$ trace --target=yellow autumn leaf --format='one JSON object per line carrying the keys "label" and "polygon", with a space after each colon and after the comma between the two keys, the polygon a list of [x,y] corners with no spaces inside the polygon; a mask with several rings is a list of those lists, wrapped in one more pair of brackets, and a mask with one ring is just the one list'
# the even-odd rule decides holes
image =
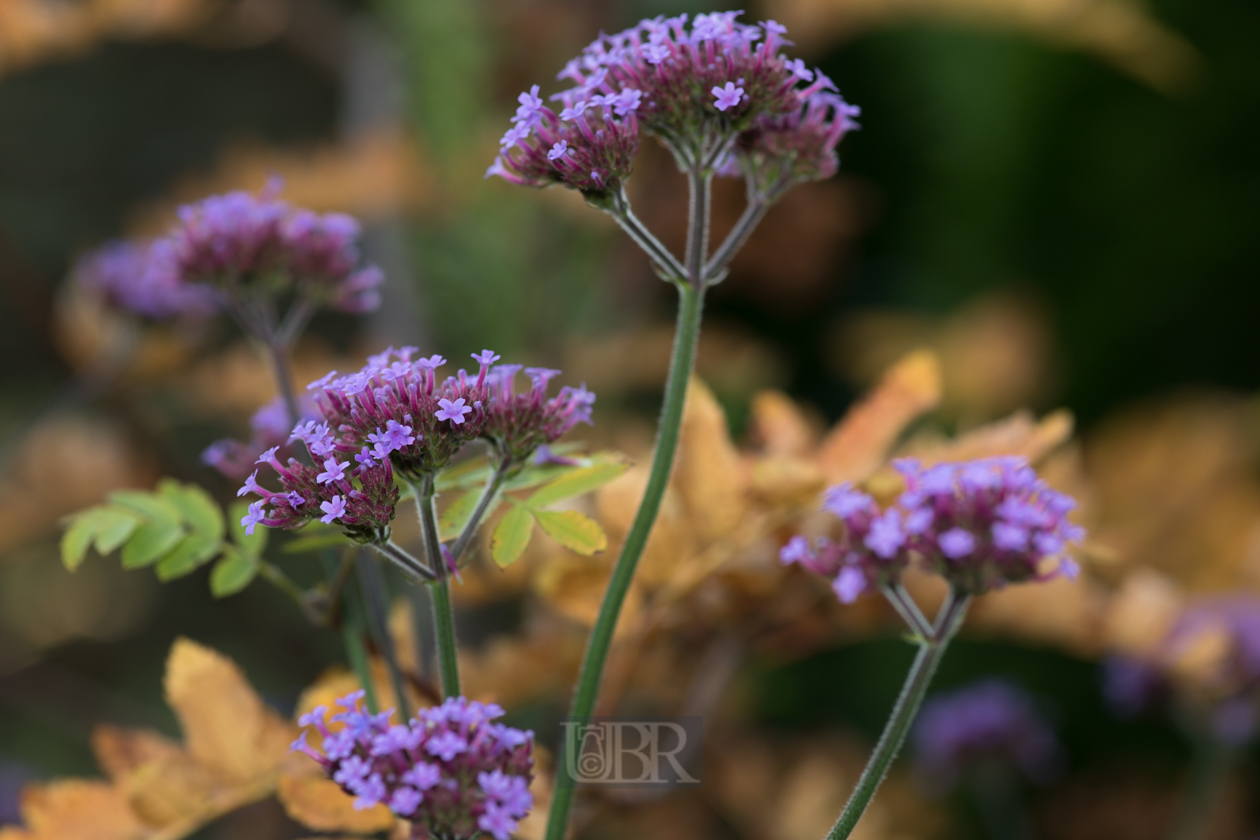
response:
{"label": "yellow autumn leaf", "polygon": [[693,378],[689,385],[672,483],[682,497],[693,533],[703,541],[712,540],[730,529],[742,517],[746,504],[746,474],[738,451],[731,440],[725,412],[707,386],[697,378]]}
{"label": "yellow autumn leaf", "polygon": [[19,808],[27,829],[6,829],[0,836],[7,840],[137,840],[146,836],[146,827],[131,809],[122,793],[110,783],[92,780],[71,779],[30,786],[23,790]]}
{"label": "yellow autumn leaf", "polygon": [[297,729],[266,707],[235,664],[217,652],[184,638],[176,639],[168,660],[164,683],[167,700],[179,720],[189,754],[208,769],[229,781],[248,782],[273,771],[285,757]]}
{"label": "yellow autumn leaf", "polygon": [[921,350],[907,355],[886,373],[876,388],[849,411],[824,439],[819,451],[818,460],[829,482],[834,484],[846,481],[860,482],[870,476],[885,462],[889,450],[913,420],[939,403],[942,389],[940,365],[935,355],[929,351]]}
{"label": "yellow autumn leaf", "polygon": [[390,829],[396,821],[391,811],[382,805],[363,810],[355,810],[353,797],[343,792],[337,784],[325,778],[314,776],[282,776],[279,782],[277,795],[288,816],[313,831],[336,831],[371,834]]}

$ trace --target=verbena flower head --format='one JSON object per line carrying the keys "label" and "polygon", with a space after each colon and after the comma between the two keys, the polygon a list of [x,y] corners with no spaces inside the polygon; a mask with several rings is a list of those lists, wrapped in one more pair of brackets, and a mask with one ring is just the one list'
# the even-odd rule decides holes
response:
{"label": "verbena flower head", "polygon": [[578,388],[564,386],[555,397],[547,398],[548,383],[561,371],[542,368],[524,368],[524,372],[531,382],[531,388],[519,394],[514,389],[518,374],[522,369],[520,365],[501,365],[494,368],[489,377],[490,389],[490,414],[483,434],[494,441],[501,454],[514,463],[522,464],[540,448],[556,441],[578,423],[592,423],[592,410],[596,395],[582,385]]}
{"label": "verbena flower head", "polygon": [[320,750],[307,745],[305,729],[293,747],[319,762],[328,776],[355,798],[356,809],[382,804],[413,824],[413,837],[464,840],[484,836],[507,840],[534,804],[529,788],[533,773],[533,734],[494,722],[505,713],[499,706],[452,697],[440,706],[421,711],[405,725],[389,725],[393,710],[370,716],[359,707],[364,693],[359,691],[335,702],[340,711],[329,719],[342,727],[334,732],[325,721],[327,709],[319,707],[298,722],[304,727],[313,727],[323,738]]}
{"label": "verbena flower head", "polygon": [[84,288],[102,297],[113,306],[154,321],[167,320],[181,317],[202,318],[215,314],[220,307],[219,297],[213,289],[203,284],[183,283],[166,269],[166,243],[120,241],[112,242],[84,255],[77,263],[74,272],[75,281]]}
{"label": "verbena flower head", "polygon": [[415,480],[443,468],[465,444],[481,435],[489,419],[487,378],[494,354],[478,356],[479,372],[473,377],[461,368],[456,375],[439,380],[435,371],[447,363],[441,356],[413,359],[417,349],[409,346],[396,351],[392,347],[368,360],[368,364],[356,373],[345,376],[332,373],[309,386],[328,427],[338,430],[335,445],[337,451],[365,466],[391,461],[403,475]]}
{"label": "verbena flower head", "polygon": [[1068,545],[1083,538],[1084,532],[1066,519],[1076,502],[1048,487],[1020,457],[997,457],[923,467],[913,458],[894,462],[906,481],[906,490],[891,507],[881,510],[873,498],[847,483],[827,490],[823,507],[845,523],[841,541],[819,540],[812,544],[797,536],[779,553],[783,563],[799,563],[811,571],[833,578],[833,586],[840,600],[851,603],[864,589],[886,585],[896,580],[914,558],[947,579],[959,592],[978,594],[1013,583],[1076,575],[1079,568],[1067,554]]}
{"label": "verbena flower head", "polygon": [[1021,688],[1005,680],[995,679],[929,698],[920,711],[912,735],[917,768],[928,781],[950,788],[969,770],[983,764],[996,764],[1004,772],[1017,771],[1032,781],[1044,781],[1057,770],[1062,759],[1062,748],[1049,721],[1037,709],[1031,697]]}
{"label": "verbena flower head", "polygon": [[[551,98],[558,101],[559,113],[543,104],[537,85],[520,97],[521,105],[501,143],[501,154],[487,172],[521,184],[544,186],[559,182],[584,191],[588,197],[620,188],[637,150],[639,127],[656,136],[688,167],[705,160],[712,166],[738,134],[756,129],[761,140],[750,138],[749,149],[759,149],[759,168],[786,168],[798,177],[826,177],[834,171],[834,148],[856,112],[837,98],[817,99],[815,94],[835,86],[819,71],[808,71],[799,59],[790,61],[780,53],[785,28],[771,20],[754,26],[738,22],[739,11],[696,15],[689,28],[687,16],[648,19],[618,34],[602,35],[566,66],[558,76],[574,85]],[[766,155],[782,152],[787,162],[766,163]]]}
{"label": "verbena flower head", "polygon": [[239,191],[209,197],[178,209],[178,224],[159,242],[167,255],[168,270],[177,282],[217,286],[236,296],[244,294],[272,296],[293,292],[313,303],[351,312],[369,311],[380,303],[376,288],[384,278],[378,267],[361,267],[357,240],[361,231],[356,220],[338,213],[319,214],[294,207],[276,198],[277,186],[270,186],[257,195]]}
{"label": "verbena flower head", "polygon": [[1115,657],[1104,663],[1104,693],[1113,708],[1125,717],[1172,699],[1186,711],[1203,721],[1216,737],[1227,743],[1242,744],[1252,739],[1260,725],[1260,600],[1248,595],[1206,599],[1185,612],[1165,637],[1146,657]]}

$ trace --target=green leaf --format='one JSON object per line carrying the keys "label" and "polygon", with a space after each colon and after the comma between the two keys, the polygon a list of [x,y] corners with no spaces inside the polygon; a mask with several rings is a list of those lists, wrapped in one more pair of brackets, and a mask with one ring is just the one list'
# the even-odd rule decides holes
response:
{"label": "green leaf", "polygon": [[189,524],[193,531],[210,537],[215,540],[220,540],[224,534],[224,521],[221,509],[211,496],[202,488],[191,484],[186,484],[167,478],[159,482],[159,491],[162,497],[173,504],[180,512],[182,520]]}
{"label": "green leaf", "polygon": [[530,540],[534,526],[533,515],[529,509],[519,504],[513,504],[497,525],[491,538],[491,553],[494,560],[500,567],[505,568],[517,560],[522,555]]}
{"label": "green leaf", "polygon": [[607,537],[597,522],[574,510],[556,511],[540,511],[536,510],[532,513],[545,533],[564,546],[580,554],[589,556],[607,549]]}
{"label": "green leaf", "polygon": [[295,554],[311,552],[331,547],[335,548],[353,545],[353,541],[348,538],[341,531],[321,530],[319,532],[304,534],[285,543],[281,551],[287,554]]}
{"label": "green leaf", "polygon": [[178,507],[162,496],[152,492],[135,490],[120,490],[110,494],[109,499],[114,505],[139,513],[148,520],[177,524],[182,521],[183,517]]}
{"label": "green leaf", "polygon": [[[443,541],[453,539],[459,536],[472,514],[482,494],[482,489],[473,489],[465,492],[446,508],[439,521],[440,536]],[[487,510],[486,517],[493,511]]]}
{"label": "green leaf", "polygon": [[213,596],[220,598],[236,594],[248,586],[259,572],[260,564],[257,556],[244,553],[229,545],[225,545],[223,556],[216,564],[211,573],[210,585]]}
{"label": "green leaf", "polygon": [[60,547],[63,564],[68,570],[73,571],[84,561],[88,549],[97,533],[101,519],[100,514],[101,508],[90,508],[74,515],[61,540]]}
{"label": "green leaf", "polygon": [[103,507],[94,509],[99,512],[99,523],[96,530],[95,545],[97,552],[103,556],[110,554],[125,542],[134,532],[141,522],[140,517],[125,509],[114,507]]}
{"label": "green leaf", "polygon": [[249,503],[243,500],[232,504],[229,513],[230,520],[229,524],[233,541],[242,553],[257,558],[261,556],[267,544],[270,529],[264,526],[256,526],[252,536],[247,534],[244,526],[240,524],[241,520],[248,512]]}
{"label": "green leaf", "polygon": [[172,549],[184,535],[184,529],[176,522],[161,520],[142,522],[123,546],[121,556],[123,568],[133,569],[152,564]]}
{"label": "green leaf", "polygon": [[212,559],[219,554],[223,544],[220,539],[203,532],[194,531],[182,539],[172,551],[160,560],[155,568],[157,578],[164,582],[187,575]]}
{"label": "green leaf", "polygon": [[607,461],[571,470],[533,493],[525,502],[530,506],[536,508],[542,508],[592,491],[622,475],[628,468],[629,464],[623,461]]}

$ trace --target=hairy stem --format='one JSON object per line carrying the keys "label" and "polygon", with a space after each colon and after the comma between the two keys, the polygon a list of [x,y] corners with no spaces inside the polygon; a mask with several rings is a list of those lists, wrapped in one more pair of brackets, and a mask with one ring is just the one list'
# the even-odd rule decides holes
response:
{"label": "hairy stem", "polygon": [[482,520],[498,495],[512,466],[511,462],[506,458],[497,466],[487,483],[475,508],[460,534],[450,549],[451,558],[457,562],[475,535]]}
{"label": "hairy stem", "polygon": [[[695,272],[688,282],[678,283],[680,302],[673,351],[652,464],[644,495],[615,565],[587,646],[577,683],[570,717],[583,720],[591,715],[597,701],[600,684],[617,621],[665,493],[677,447],[688,385],[692,370],[702,316],[704,288],[700,272],[703,266],[703,235],[689,252]],[[549,840],[563,840],[575,790],[572,785],[561,784],[555,789],[545,837]],[[693,202],[692,227],[708,227],[707,188]],[[566,748],[562,742],[557,755],[563,755]]]}
{"label": "hairy stem", "polygon": [[662,277],[672,282],[683,282],[687,273],[683,266],[664,244],[660,242],[634,214],[624,191],[619,190],[613,197],[608,212],[618,224],[649,257]]}
{"label": "hairy stem", "polygon": [[705,266],[704,273],[706,283],[713,283],[718,280],[736,254],[744,245],[754,230],[764,217],[770,206],[770,202],[760,198],[750,197],[748,203],[736,224]]}
{"label": "hairy stem", "polygon": [[844,840],[850,836],[900,750],[922,703],[935,672],[967,609],[969,597],[950,597],[942,607],[932,634],[919,641],[919,649],[902,689],[879,740],[849,800],[837,821],[827,836],[827,840]]}
{"label": "hairy stem", "polygon": [[434,482],[432,476],[426,476],[418,486],[412,486],[429,561],[435,573],[436,579],[429,587],[433,607],[439,669],[444,697],[458,697],[461,693],[457,656],[457,641],[450,595],[449,576],[446,561],[443,557],[438,524],[434,504]]}
{"label": "hairy stem", "polygon": [[411,555],[396,544],[391,541],[386,543],[377,544],[373,543],[372,548],[391,561],[411,580],[422,583],[434,580],[436,576],[432,570],[427,567],[419,560]]}
{"label": "hairy stem", "polygon": [[690,194],[690,219],[685,257],[686,281],[696,288],[703,288],[705,281],[704,269],[707,256],[710,219],[712,174],[705,168],[698,167],[689,174]]}

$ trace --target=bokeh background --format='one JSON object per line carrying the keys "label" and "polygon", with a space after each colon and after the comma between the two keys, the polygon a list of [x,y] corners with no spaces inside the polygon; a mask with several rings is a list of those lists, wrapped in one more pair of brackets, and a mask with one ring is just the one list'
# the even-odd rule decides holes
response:
{"label": "bokeh background", "polygon": [[[964,636],[938,678],[943,687],[1003,674],[1034,692],[1058,727],[1068,764],[1053,781],[1021,791],[1034,837],[1162,837],[1191,752],[1185,734],[1165,715],[1118,721],[1102,701],[1097,663],[1153,602],[1260,587],[1260,359],[1256,327],[1260,301],[1260,5],[1243,0],[764,0],[747,11],[787,23],[798,54],[824,69],[863,111],[862,130],[844,139],[840,176],[796,189],[771,213],[710,299],[699,367],[743,453],[809,450],[765,432],[784,393],[803,438],[822,434],[906,352],[928,346],[941,362],[943,398],[916,430],[959,435],[1022,409],[1071,411],[1076,433],[1060,450],[1096,535],[1085,556],[1089,592],[1064,596],[1073,606],[1008,615]],[[671,332],[671,293],[609,221],[560,189],[536,192],[481,178],[521,88],[543,83],[593,36],[659,13],[708,11],[694,2],[519,0],[0,0],[0,810],[0,824],[18,821],[18,789],[31,780],[96,773],[88,735],[102,721],[176,732],[160,683],[171,640],[185,634],[230,655],[281,712],[342,654],[335,634],[310,630],[287,601],[261,584],[223,602],[211,599],[202,575],[166,585],[97,557],[72,576],[57,561],[58,520],[121,486],[149,486],[162,474],[204,484],[226,499],[231,488],[198,461],[210,441],[236,432],[272,393],[265,369],[226,324],[136,331],[86,301],[69,280],[77,256],[108,239],[161,232],[179,203],[282,176],[290,201],[363,219],[368,256],[387,270],[386,305],[368,317],[320,316],[298,350],[298,369],[315,374],[389,344],[412,343],[455,358],[483,347],[559,368],[599,392],[598,425],[584,438],[641,459],[649,447]],[[662,638],[715,640],[703,662],[723,673],[716,754],[708,794],[609,804],[587,824],[588,837],[814,838],[836,814],[847,782],[879,729],[910,656],[892,624],[872,619],[744,645],[723,659],[722,633],[661,629]],[[580,645],[581,604],[554,582],[465,599],[465,640],[518,682],[533,672],[495,644],[556,602],[566,643]],[[868,837],[983,837],[983,807],[965,795],[935,796],[901,773]],[[669,244],[681,243],[686,186],[662,150],[646,142],[630,187],[637,212]],[[1223,840],[1260,834],[1260,779],[1240,761],[1210,831]],[[204,827],[198,838],[294,838],[308,835],[268,801]],[[545,735],[566,694],[552,685],[524,717]],[[727,182],[717,188],[716,226],[729,225],[741,209],[742,188]],[[647,657],[643,685],[671,672]]]}

